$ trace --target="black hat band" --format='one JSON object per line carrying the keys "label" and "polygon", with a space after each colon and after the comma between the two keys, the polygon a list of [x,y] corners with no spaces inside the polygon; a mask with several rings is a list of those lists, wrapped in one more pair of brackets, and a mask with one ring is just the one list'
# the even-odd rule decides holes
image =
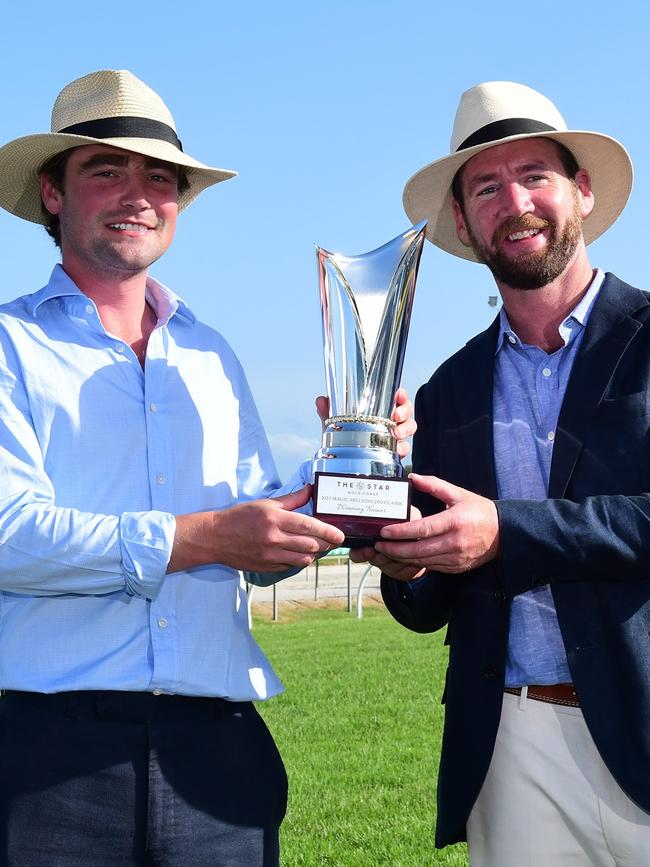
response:
{"label": "black hat band", "polygon": [[511,118],[492,122],[484,126],[465,139],[458,147],[456,152],[478,145],[488,143],[497,144],[499,140],[515,135],[551,132],[557,132],[557,129],[545,123],[527,118]]}
{"label": "black hat band", "polygon": [[170,126],[160,121],[138,117],[124,116],[118,116],[87,121],[71,125],[58,131],[60,133],[67,133],[99,138],[110,138],[127,137],[156,139],[167,142],[182,151],[182,145],[175,132]]}

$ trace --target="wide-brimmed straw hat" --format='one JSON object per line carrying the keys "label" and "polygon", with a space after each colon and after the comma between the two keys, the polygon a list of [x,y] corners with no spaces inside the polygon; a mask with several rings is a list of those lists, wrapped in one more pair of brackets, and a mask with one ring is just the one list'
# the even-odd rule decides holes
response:
{"label": "wide-brimmed straw hat", "polygon": [[632,187],[633,172],[630,158],[624,147],[613,138],[596,132],[568,130],[564,119],[551,101],[533,89],[517,83],[498,81],[479,84],[462,94],[452,133],[450,154],[427,165],[414,174],[406,184],[403,196],[404,209],[413,223],[428,219],[426,236],[439,247],[462,258],[478,261],[471,248],[464,246],[457,236],[452,206],[451,184],[458,170],[471,158],[485,149],[513,141],[537,137],[549,138],[559,142],[572,152],[580,168],[589,171],[595,201],[594,208],[583,224],[583,236],[587,244],[596,239],[615,221],[625,206]]}
{"label": "wide-brimmed straw hat", "polygon": [[46,219],[41,209],[39,170],[52,157],[69,148],[93,144],[109,145],[181,166],[187,175],[189,188],[179,195],[179,209],[185,208],[205,187],[236,176],[237,172],[206,166],[183,152],[172,115],[158,94],[127,70],[100,70],[84,76],[68,84],[59,94],[53,107],[50,132],[21,137],[0,148],[0,206],[18,216],[36,223],[45,223]]}

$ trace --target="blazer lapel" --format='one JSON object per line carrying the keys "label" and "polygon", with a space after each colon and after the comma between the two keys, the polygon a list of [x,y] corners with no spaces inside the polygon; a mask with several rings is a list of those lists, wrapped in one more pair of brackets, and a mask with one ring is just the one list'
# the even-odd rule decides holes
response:
{"label": "blazer lapel", "polygon": [[489,328],[468,342],[454,370],[454,387],[452,391],[455,397],[457,414],[459,421],[459,433],[463,441],[465,455],[468,467],[467,474],[472,481],[472,490],[494,500],[497,496],[496,473],[494,459],[492,415],[494,358],[499,330],[499,316]]}
{"label": "blazer lapel", "polygon": [[560,412],[554,445],[549,484],[549,497],[563,497],[594,413],[622,355],[641,325],[639,321],[630,317],[642,306],[646,306],[648,302],[640,291],[607,274],[591,312],[581,346],[575,360]]}

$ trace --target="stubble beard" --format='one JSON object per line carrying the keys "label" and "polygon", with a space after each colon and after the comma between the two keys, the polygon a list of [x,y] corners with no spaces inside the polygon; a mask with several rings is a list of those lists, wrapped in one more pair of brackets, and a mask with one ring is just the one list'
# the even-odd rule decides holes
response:
{"label": "stubble beard", "polygon": [[129,272],[133,274],[147,271],[149,267],[163,255],[164,249],[157,250],[153,248],[134,250],[121,250],[118,244],[113,245],[97,239],[92,245],[93,257],[94,261],[101,264],[108,270]]}
{"label": "stubble beard", "polygon": [[[542,220],[527,215],[508,221],[500,226],[493,236],[491,249],[487,248],[474,234],[469,225],[466,226],[473,249],[479,260],[489,268],[497,282],[513,289],[526,290],[535,290],[547,285],[561,275],[571,260],[582,236],[582,218],[579,211],[579,202],[575,188],[573,192],[574,207],[559,236],[556,222],[546,219]],[[547,228],[551,231],[548,243],[543,250],[511,256],[505,255],[500,249],[499,243],[507,234],[532,228]]]}

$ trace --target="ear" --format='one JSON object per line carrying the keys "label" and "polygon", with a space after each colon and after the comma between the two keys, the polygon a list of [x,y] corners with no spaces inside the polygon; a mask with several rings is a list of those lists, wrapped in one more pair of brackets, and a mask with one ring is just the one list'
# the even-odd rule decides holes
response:
{"label": "ear", "polygon": [[587,217],[593,209],[595,201],[594,195],[591,186],[591,182],[589,174],[586,170],[580,169],[575,176],[575,182],[578,188],[580,200],[580,214],[583,219]]}
{"label": "ear", "polygon": [[56,215],[60,213],[62,207],[63,195],[62,191],[55,186],[50,179],[43,175],[40,175],[40,185],[41,197],[45,207],[51,214]]}
{"label": "ear", "polygon": [[472,245],[471,244],[467,230],[465,220],[460,205],[456,199],[452,199],[452,205],[453,211],[457,234],[459,239],[464,246],[469,247]]}

